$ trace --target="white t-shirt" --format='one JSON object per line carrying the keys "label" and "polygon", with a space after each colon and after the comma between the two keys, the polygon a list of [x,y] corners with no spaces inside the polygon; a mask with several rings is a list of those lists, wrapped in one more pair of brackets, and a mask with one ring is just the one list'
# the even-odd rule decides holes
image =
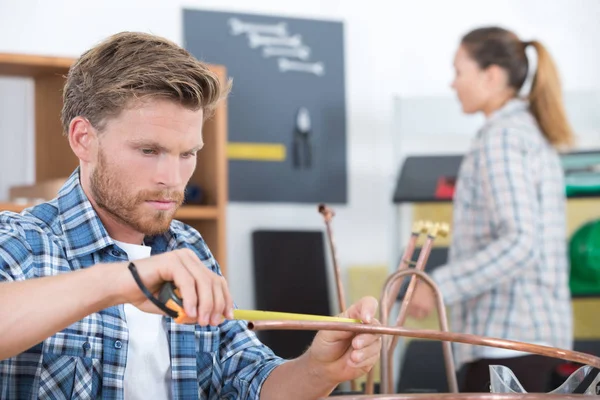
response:
{"label": "white t-shirt", "polygon": [[[171,399],[171,367],[167,331],[166,326],[161,315],[143,312],[130,304],[125,304],[124,308],[129,332],[129,339],[124,384],[124,394],[125,400],[152,399]],[[130,261],[150,257],[151,247],[120,242],[115,240],[116,244],[127,253]]]}

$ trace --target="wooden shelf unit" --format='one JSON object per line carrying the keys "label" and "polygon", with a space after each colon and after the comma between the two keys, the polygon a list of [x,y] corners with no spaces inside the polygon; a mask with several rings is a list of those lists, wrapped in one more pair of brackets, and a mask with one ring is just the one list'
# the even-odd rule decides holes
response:
{"label": "wooden shelf unit", "polygon": [[[60,115],[62,107],[62,98],[61,93],[68,70],[75,60],[70,58],[33,55],[0,53],[0,75],[31,78],[34,82],[35,134],[35,182],[41,182],[51,179],[68,177],[79,163],[62,133]],[[185,205],[179,209],[175,217],[199,230],[226,276],[226,207],[228,199],[228,178],[226,151],[227,137],[227,102],[223,101],[211,119],[207,120],[203,128],[204,148],[199,152],[196,171],[189,182],[202,187],[205,199],[203,205]],[[29,205],[0,202],[0,211],[20,212]],[[217,74],[223,83],[228,79],[225,67],[218,65],[210,65],[211,69]]]}
{"label": "wooden shelf unit", "polygon": [[33,206],[33,204],[24,204],[16,203],[4,202],[0,202],[0,211],[9,211],[17,213],[19,213],[24,209]]}
{"label": "wooden shelf unit", "polygon": [[[192,205],[183,205],[176,213],[175,218],[181,220],[211,220],[217,218],[219,214],[218,212],[218,208],[214,206]],[[0,202],[0,211],[10,211],[19,213],[25,209],[33,206],[36,204],[26,204],[6,202]]]}

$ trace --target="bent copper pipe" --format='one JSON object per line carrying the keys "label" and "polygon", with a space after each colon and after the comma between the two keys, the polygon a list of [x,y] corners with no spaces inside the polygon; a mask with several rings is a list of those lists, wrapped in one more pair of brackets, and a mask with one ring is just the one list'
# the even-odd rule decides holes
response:
{"label": "bent copper pipe", "polygon": [[590,395],[578,394],[562,394],[558,395],[554,394],[536,393],[508,393],[504,394],[484,393],[435,393],[435,395],[428,393],[421,393],[417,394],[374,395],[372,396],[358,395],[345,395],[326,398],[334,398],[337,400],[365,400],[369,399],[378,400],[411,400],[430,399],[432,398],[444,400],[549,400],[553,399],[558,400],[580,400],[589,399]]}
{"label": "bent copper pipe", "polygon": [[[421,250],[415,269],[420,271],[424,271],[435,240],[438,235],[443,237],[447,236],[449,232],[449,228],[447,224],[436,224],[429,230],[426,242]],[[413,275],[411,278],[395,323],[396,326],[403,326],[406,320],[409,304],[416,286],[418,276]],[[399,337],[395,336],[391,338],[389,347],[387,349],[389,359],[393,357],[394,353]],[[448,324],[445,316],[443,321],[440,319],[440,330],[444,324]],[[389,363],[388,367],[389,375],[387,376],[392,376],[392,364]],[[446,366],[448,371],[449,363],[448,358],[446,358]],[[438,305],[438,318],[440,318],[440,309]],[[445,314],[445,305],[442,310]],[[439,290],[432,286],[435,291]],[[446,346],[443,350],[446,351]],[[390,387],[390,393],[392,392]],[[453,389],[451,392],[455,392]]]}
{"label": "bent copper pipe", "polygon": [[[404,325],[407,316],[408,306],[413,294],[416,284],[417,277],[413,275],[411,278],[404,297],[395,325],[400,326]],[[421,250],[415,268],[416,270],[423,271],[428,260],[436,235],[437,228],[434,228],[433,232],[429,232],[426,241]],[[391,348],[395,347],[397,341],[392,341]],[[397,337],[393,338],[397,340]]]}
{"label": "bent copper pipe", "polygon": [[[387,279],[383,289],[382,298],[380,302],[381,322],[384,326],[388,326],[388,314],[386,308],[381,306],[384,302],[390,288],[394,282],[408,275],[413,275],[412,278],[419,278],[432,288],[435,294],[440,330],[449,334],[445,305],[441,294],[439,288],[431,278],[424,272],[417,269],[406,269],[393,274]],[[388,350],[382,346],[381,353],[381,393],[393,393],[392,369],[393,365],[390,360],[393,353],[393,347]],[[458,393],[458,386],[451,344],[448,340],[442,343],[447,377],[447,381],[450,392]],[[393,337],[398,339],[398,336]]]}
{"label": "bent copper pipe", "polygon": [[[401,259],[396,270],[399,271],[408,268],[411,263],[412,263],[412,259],[416,245],[416,243],[421,233],[426,233],[427,229],[424,223],[420,221],[414,224],[409,240]],[[400,290],[401,282],[396,282],[392,288],[391,292],[390,301],[387,306],[388,312],[390,311]]]}
{"label": "bent copper pipe", "polygon": [[[407,245],[397,267],[396,271],[400,271],[408,268],[412,262],[412,259],[416,245],[416,243],[420,235],[427,232],[427,228],[422,221],[418,221],[414,225]],[[401,282],[394,282],[394,283],[390,291],[390,296],[387,297],[385,304],[381,303],[387,310],[388,316],[391,311],[391,309],[394,304],[400,290]],[[365,387],[365,393],[372,394],[374,390],[374,370],[372,369],[368,372]],[[389,348],[390,346],[389,340],[395,338],[383,337],[382,344],[385,348]]]}
{"label": "bent copper pipe", "polygon": [[346,306],[344,293],[343,286],[341,280],[341,276],[339,267],[337,259],[336,250],[333,238],[333,236],[330,224],[332,217],[335,215],[333,211],[324,204],[320,204],[318,207],[318,211],[323,215],[324,221],[326,225],[327,233],[332,259],[334,270],[336,286],[337,290],[338,304],[340,308],[340,312],[344,312],[346,310]]}
{"label": "bent copper pipe", "polygon": [[446,341],[474,345],[507,349],[561,359],[565,361],[569,361],[600,368],[600,358],[586,353],[546,346],[503,339],[463,333],[447,332],[425,329],[412,329],[400,327],[394,327],[347,322],[299,321],[248,321],[247,325],[249,329],[254,331],[271,330],[298,330],[319,331],[323,330],[351,332],[362,334],[387,335]]}
{"label": "bent copper pipe", "polygon": [[[373,394],[374,392],[374,372],[372,367],[367,374],[367,376],[365,384],[365,394]],[[385,343],[385,339],[386,339],[385,335],[382,339],[382,347]]]}

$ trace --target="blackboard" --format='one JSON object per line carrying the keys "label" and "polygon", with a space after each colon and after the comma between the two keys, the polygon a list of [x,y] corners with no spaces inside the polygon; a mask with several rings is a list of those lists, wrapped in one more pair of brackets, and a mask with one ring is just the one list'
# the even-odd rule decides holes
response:
{"label": "blackboard", "polygon": [[[199,59],[214,64],[224,65],[234,83],[228,102],[229,180],[229,200],[242,202],[347,203],[347,155],[344,54],[344,31],[342,22],[184,9],[184,47]],[[272,159],[256,159],[240,157],[234,150],[247,144],[271,145],[276,154],[279,148],[284,156]],[[308,112],[311,132],[307,135],[298,134],[296,120],[301,109]],[[310,138],[310,160],[305,159],[306,137]],[[294,158],[297,149],[300,157]]]}

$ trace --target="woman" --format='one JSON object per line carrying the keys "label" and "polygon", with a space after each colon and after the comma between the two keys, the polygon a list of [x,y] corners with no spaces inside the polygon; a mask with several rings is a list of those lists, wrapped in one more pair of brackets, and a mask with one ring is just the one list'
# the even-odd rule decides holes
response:
{"label": "woman", "polygon": [[[454,59],[456,76],[452,85],[465,113],[483,112],[487,120],[477,134],[461,165],[454,200],[452,239],[448,264],[437,268],[432,274],[451,310],[452,331],[509,339],[570,349],[572,345],[572,314],[568,281],[568,266],[564,177],[557,150],[572,144],[573,135],[564,111],[558,74],[549,53],[539,41],[523,42],[512,32],[494,26],[475,30],[463,37]],[[545,392],[551,372],[558,360],[500,349],[465,345],[455,345],[456,364],[464,374],[463,392],[489,392],[489,364],[500,364],[511,368],[527,392]],[[433,297],[426,285],[418,284],[409,313],[414,317],[423,318],[434,308]],[[536,49],[538,62],[528,100],[520,98],[519,93],[527,78],[529,67],[526,50],[530,46]]]}

